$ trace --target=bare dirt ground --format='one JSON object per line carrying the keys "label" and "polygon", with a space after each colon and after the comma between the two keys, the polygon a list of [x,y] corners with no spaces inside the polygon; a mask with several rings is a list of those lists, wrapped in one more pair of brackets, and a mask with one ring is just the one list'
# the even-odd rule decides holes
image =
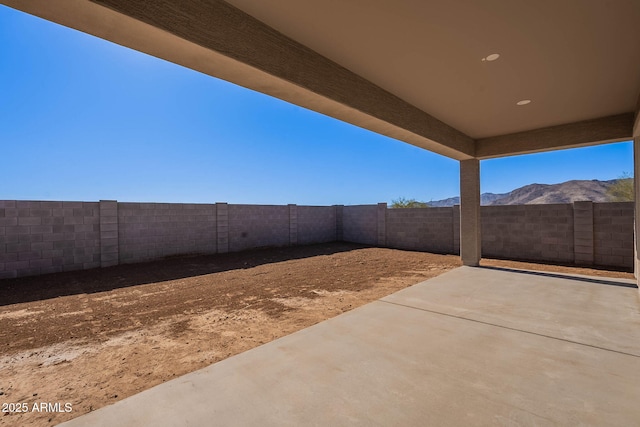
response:
{"label": "bare dirt ground", "polygon": [[[32,426],[53,425],[115,402],[145,389],[286,335],[460,266],[459,257],[361,246],[343,243],[326,244],[208,256],[174,258],[156,262],[11,280],[0,281],[0,404],[14,404],[11,412],[0,413],[0,425]],[[632,278],[632,274],[571,267],[548,266],[507,261],[483,260],[483,265],[513,268],[539,269],[557,272]],[[60,404],[42,412],[33,411],[43,403]],[[26,413],[14,411],[26,408]]]}

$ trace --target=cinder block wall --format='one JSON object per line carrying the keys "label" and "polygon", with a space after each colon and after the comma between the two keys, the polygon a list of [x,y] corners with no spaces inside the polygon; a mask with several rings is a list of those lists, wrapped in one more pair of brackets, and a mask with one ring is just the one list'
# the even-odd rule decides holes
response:
{"label": "cinder block wall", "polygon": [[[211,204],[149,203],[119,203],[115,201],[87,202],[0,201],[0,278],[11,278],[153,260],[173,255],[222,253],[259,247],[317,243],[335,241],[338,222],[336,206],[280,206]],[[375,213],[376,205],[369,208]]]}
{"label": "cinder block wall", "polygon": [[228,205],[229,237],[229,248],[231,252],[254,248],[270,246],[285,246],[290,244],[290,208],[285,205]]}
{"label": "cinder block wall", "polygon": [[544,205],[490,206],[483,206],[481,210],[482,232],[482,257],[492,257],[532,260],[566,262],[574,262],[574,235],[573,208],[571,204]]}
{"label": "cinder block wall", "polygon": [[297,243],[301,245],[315,243],[331,242],[336,240],[336,208],[332,206],[297,206],[297,233],[298,231]]}
{"label": "cinder block wall", "polygon": [[148,203],[118,203],[118,224],[119,258],[120,263],[130,263],[155,259],[173,255],[194,253],[211,254],[216,253],[216,206],[212,204]]}
{"label": "cinder block wall", "polygon": [[634,204],[629,202],[623,203],[593,203],[594,263],[605,266],[623,266],[627,268],[633,268],[634,243],[633,236]]}
{"label": "cinder block wall", "polygon": [[387,215],[386,229],[387,233],[386,240],[387,246],[402,249],[426,251],[438,253],[454,253],[454,221],[452,208],[408,208],[406,209],[389,209]]}
{"label": "cinder block wall", "polygon": [[0,201],[0,278],[7,278],[100,267],[100,228],[99,203],[89,202],[4,201]]}
{"label": "cinder block wall", "polygon": [[378,243],[378,210],[377,205],[355,205],[353,206],[344,206],[342,214],[343,240],[347,242],[375,245]]}
{"label": "cinder block wall", "polygon": [[[349,206],[285,206],[205,204],[123,203],[113,201],[85,202],[0,201],[0,279],[99,267],[157,259],[170,255],[222,253],[260,247],[318,243],[337,240],[388,247],[446,253],[459,253],[459,208],[387,209],[386,204]],[[633,203],[605,203],[577,202],[573,204],[553,205],[494,206],[482,207],[482,253],[484,257],[576,263],[633,269]]]}

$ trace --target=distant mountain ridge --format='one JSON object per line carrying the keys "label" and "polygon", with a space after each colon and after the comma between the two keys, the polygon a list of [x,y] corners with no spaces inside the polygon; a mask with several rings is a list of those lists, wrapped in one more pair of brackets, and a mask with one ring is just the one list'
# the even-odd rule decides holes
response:
{"label": "distant mountain ridge", "polygon": [[[508,193],[499,194],[489,193],[485,193],[481,194],[481,205],[507,205],[571,203],[575,201],[609,202],[607,191],[618,179],[605,181],[595,180],[573,180],[557,184],[531,184],[516,189]],[[426,204],[432,207],[446,207],[455,205],[460,203],[460,197],[452,197],[446,199],[435,201],[431,201]]]}

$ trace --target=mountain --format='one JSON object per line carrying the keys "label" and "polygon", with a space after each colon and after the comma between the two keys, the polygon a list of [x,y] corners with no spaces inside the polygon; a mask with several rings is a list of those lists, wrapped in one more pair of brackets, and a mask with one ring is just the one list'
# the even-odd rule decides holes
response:
{"label": "mountain", "polygon": [[[426,204],[432,207],[449,207],[460,203],[460,196],[455,196],[457,197],[453,197],[437,201],[431,201]],[[481,205],[489,205],[493,202],[506,196],[511,193],[496,194],[492,193],[482,193],[481,196]]]}
{"label": "mountain", "polygon": [[[605,202],[609,201],[607,194],[608,188],[619,180],[600,181],[598,180],[574,180],[556,184],[531,184],[516,189],[508,193],[501,194],[485,193],[481,194],[481,205],[506,205],[539,204],[570,203],[577,201],[589,200],[595,202]],[[452,206],[460,203],[460,197],[453,197],[451,198],[428,202],[428,205],[434,207],[441,207]]]}

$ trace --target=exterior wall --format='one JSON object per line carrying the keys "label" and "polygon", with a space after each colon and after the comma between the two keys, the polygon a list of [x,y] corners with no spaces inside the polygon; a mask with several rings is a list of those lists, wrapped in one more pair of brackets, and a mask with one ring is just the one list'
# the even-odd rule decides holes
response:
{"label": "exterior wall", "polygon": [[[387,209],[385,204],[350,206],[285,206],[206,204],[124,203],[114,201],[86,202],[0,201],[0,278],[9,278],[99,267],[157,259],[170,255],[222,253],[260,247],[318,243],[338,240],[388,247],[444,253],[457,253],[459,249],[460,221],[459,208]],[[577,202],[573,204],[551,205],[490,206],[481,208],[483,257],[574,263],[632,269],[634,262],[633,218],[634,203],[603,203]]]}
{"label": "exterior wall", "polygon": [[336,241],[344,241],[344,220],[343,222],[344,214],[344,205],[335,205],[336,225]]}
{"label": "exterior wall", "polygon": [[453,235],[453,249],[452,254],[460,254],[460,205],[455,205],[452,207]]}
{"label": "exterior wall", "polygon": [[329,242],[336,240],[336,209],[332,206],[297,206],[297,230],[298,234],[297,243],[302,245],[307,244]]}
{"label": "exterior wall", "polygon": [[573,206],[568,204],[550,205],[486,206],[482,207],[482,255],[486,257],[493,257],[530,260],[563,262],[572,263],[574,259],[574,245]]}
{"label": "exterior wall", "polygon": [[386,229],[387,213],[388,211],[386,203],[378,203],[377,208],[377,245],[382,247],[386,246],[386,236],[387,232]]}
{"label": "exterior wall", "polygon": [[216,222],[217,244],[217,253],[229,253],[229,232],[228,209],[228,203],[216,203]]}
{"label": "exterior wall", "polygon": [[378,214],[376,205],[357,205],[355,206],[344,206],[343,211],[343,240],[347,242],[375,245],[378,243]]}
{"label": "exterior wall", "polygon": [[211,254],[216,252],[216,240],[215,205],[207,204],[130,203],[118,203],[118,232],[120,263],[130,263],[155,259],[173,255],[195,253]]}
{"label": "exterior wall", "polygon": [[594,261],[594,234],[593,211],[593,203],[589,201],[584,201],[580,202],[575,202],[573,206],[574,216],[573,220],[574,224],[574,262],[577,264],[591,265]]}
{"label": "exterior wall", "polygon": [[100,266],[100,245],[99,202],[54,202],[32,201],[0,201],[0,278],[8,278],[98,267]]}
{"label": "exterior wall", "polygon": [[634,204],[631,202],[621,203],[593,203],[593,210],[594,234],[594,262],[599,265],[608,266],[621,266],[632,269],[634,265],[634,238],[633,234],[634,220]]}
{"label": "exterior wall", "polygon": [[410,208],[406,209],[388,209],[386,226],[387,232],[386,240],[387,246],[402,249],[426,251],[438,253],[454,253],[453,235],[453,208]]}
{"label": "exterior wall", "polygon": [[289,219],[290,215],[288,206],[248,205],[228,205],[229,214],[229,250],[232,252],[253,248],[273,246],[284,246],[289,245],[290,239],[290,228]]}
{"label": "exterior wall", "polygon": [[293,204],[288,205],[289,211],[289,245],[297,245],[298,243],[297,233],[298,229],[298,213],[297,205]]}
{"label": "exterior wall", "polygon": [[109,267],[119,264],[119,242],[118,219],[118,206],[117,201],[107,200],[101,200],[99,205],[100,243],[100,267]]}

